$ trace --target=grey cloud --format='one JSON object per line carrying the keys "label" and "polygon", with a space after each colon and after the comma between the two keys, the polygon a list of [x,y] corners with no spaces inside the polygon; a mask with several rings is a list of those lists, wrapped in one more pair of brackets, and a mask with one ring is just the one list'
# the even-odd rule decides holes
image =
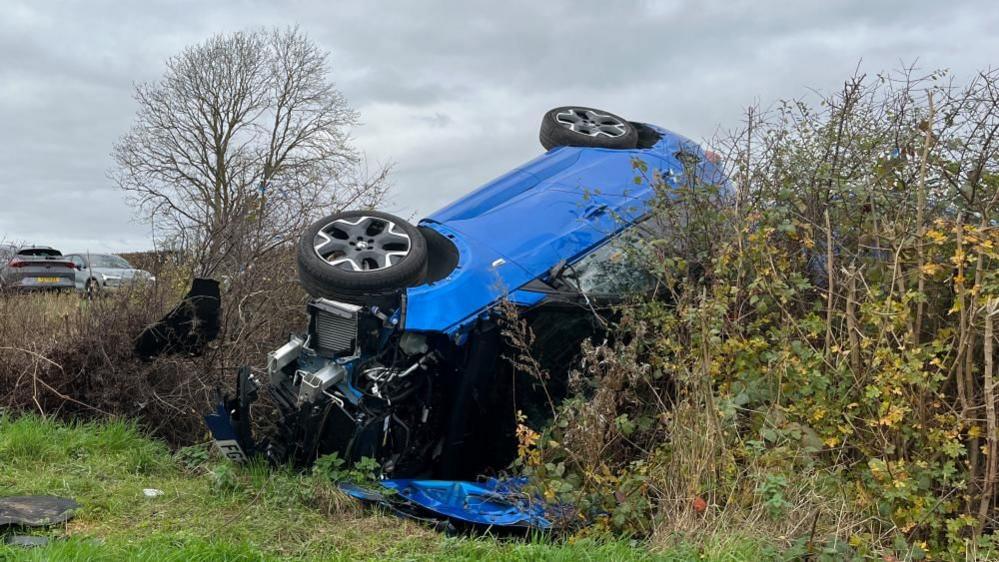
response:
{"label": "grey cloud", "polygon": [[133,83],[157,79],[165,59],[211,34],[263,26],[297,24],[333,53],[334,80],[360,112],[363,124],[352,133],[371,161],[396,162],[391,210],[420,216],[541,152],[536,138],[539,116],[550,107],[573,102],[606,108],[631,118],[658,123],[698,139],[711,136],[718,128],[736,128],[744,106],[757,100],[766,104],[777,98],[807,96],[809,87],[833,89],[862,61],[863,70],[875,72],[918,59],[922,68],[950,67],[961,78],[994,62],[999,40],[991,31],[999,19],[992,2],[937,3],[926,0],[877,2],[852,0],[835,2],[667,1],[599,2],[595,1],[431,2],[217,1],[90,2],[53,5],[27,0],[6,1],[0,36],[0,237],[51,243],[67,249],[125,250],[151,246],[149,226],[135,220],[131,206],[106,178],[111,144],[129,127],[135,110],[131,95]]}

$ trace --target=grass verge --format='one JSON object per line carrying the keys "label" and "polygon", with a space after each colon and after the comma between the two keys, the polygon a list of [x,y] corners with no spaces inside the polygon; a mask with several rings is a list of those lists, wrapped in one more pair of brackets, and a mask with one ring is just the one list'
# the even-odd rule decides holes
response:
{"label": "grass verge", "polygon": [[[547,538],[504,540],[487,537],[448,537],[410,521],[357,508],[353,502],[314,478],[261,465],[236,467],[211,459],[205,449],[192,448],[173,455],[164,444],[144,437],[133,424],[122,422],[63,424],[34,416],[0,417],[0,495],[49,494],[73,497],[83,506],[77,517],[64,526],[35,532],[55,539],[47,547],[28,550],[0,545],[0,560],[154,560],[159,561],[354,560],[377,559],[408,560],[452,559],[477,560],[756,560],[773,557],[773,552],[760,542],[736,539],[701,545],[680,544],[658,552],[637,541],[584,539],[556,541]],[[164,491],[163,495],[149,498],[142,493],[146,487]]]}

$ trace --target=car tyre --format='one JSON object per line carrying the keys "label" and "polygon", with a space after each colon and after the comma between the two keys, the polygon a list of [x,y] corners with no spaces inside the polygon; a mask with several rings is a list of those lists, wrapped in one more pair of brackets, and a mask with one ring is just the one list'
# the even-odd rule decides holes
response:
{"label": "car tyre", "polygon": [[84,295],[87,300],[92,300],[98,296],[101,288],[99,282],[93,278],[89,278],[85,284]]}
{"label": "car tyre", "polygon": [[376,211],[347,211],[326,216],[312,224],[301,236],[297,252],[299,278],[303,287],[311,296],[331,299],[361,305],[383,305],[394,299],[405,287],[421,284],[426,273],[428,257],[426,241],[421,232],[405,220],[390,214]]}
{"label": "car tyre", "polygon": [[617,149],[631,149],[636,148],[639,136],[637,126],[614,114],[601,110],[579,106],[564,106],[547,111],[542,120],[539,137],[541,143],[547,151],[560,146],[572,146]]}

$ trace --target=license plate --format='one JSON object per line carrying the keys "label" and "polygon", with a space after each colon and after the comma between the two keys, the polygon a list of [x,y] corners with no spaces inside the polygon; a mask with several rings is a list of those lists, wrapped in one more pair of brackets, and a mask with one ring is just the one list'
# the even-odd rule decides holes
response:
{"label": "license plate", "polygon": [[236,440],[215,440],[216,445],[222,454],[232,461],[241,463],[246,461],[246,456]]}
{"label": "license plate", "polygon": [[36,277],[36,282],[41,283],[59,283],[61,279],[58,277],[38,277],[37,279]]}

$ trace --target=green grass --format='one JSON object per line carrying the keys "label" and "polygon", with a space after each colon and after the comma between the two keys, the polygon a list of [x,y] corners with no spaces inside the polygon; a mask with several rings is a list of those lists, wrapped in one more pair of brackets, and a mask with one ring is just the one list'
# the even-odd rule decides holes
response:
{"label": "green grass", "polygon": [[[172,454],[164,444],[144,437],[134,425],[122,422],[68,425],[28,416],[15,419],[0,417],[0,495],[47,494],[73,497],[83,506],[77,517],[64,526],[39,532],[55,539],[47,547],[29,550],[0,546],[0,560],[141,560],[158,561],[356,560],[372,559],[417,560],[759,560],[772,555],[763,544],[739,540],[707,545],[681,545],[668,551],[652,552],[640,542],[616,540],[509,540],[447,537],[424,526],[397,517],[363,510],[325,483],[287,470],[274,470],[262,464],[237,467],[206,459],[203,451],[185,456]],[[142,488],[157,488],[165,494],[147,499]],[[192,459],[204,461],[192,468]]]}

